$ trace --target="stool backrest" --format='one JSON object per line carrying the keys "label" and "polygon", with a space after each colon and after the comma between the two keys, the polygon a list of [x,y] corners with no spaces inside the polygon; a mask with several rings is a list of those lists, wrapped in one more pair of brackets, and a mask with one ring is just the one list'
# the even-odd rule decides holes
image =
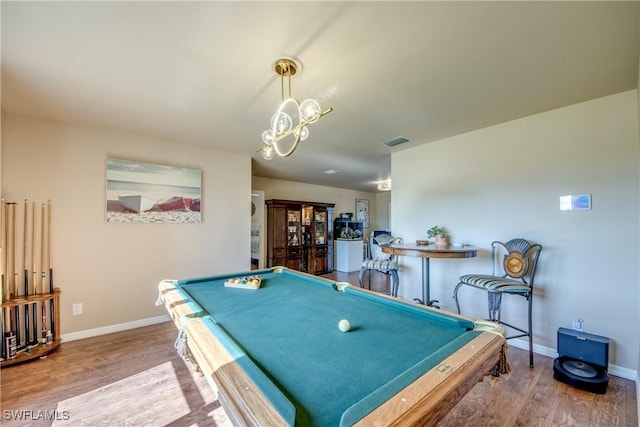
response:
{"label": "stool backrest", "polygon": [[378,234],[374,236],[373,232],[370,238],[371,256],[373,260],[389,260],[392,258],[391,254],[387,254],[381,250],[380,245],[395,243],[400,243],[402,239],[398,237],[395,238],[388,234]]}
{"label": "stool backrest", "polygon": [[501,276],[505,278],[519,279],[524,283],[533,288],[535,273],[539,256],[543,246],[539,244],[531,244],[527,240],[520,238],[515,238],[504,243],[499,241],[492,242],[492,262],[494,275],[501,275],[495,272],[502,270]]}

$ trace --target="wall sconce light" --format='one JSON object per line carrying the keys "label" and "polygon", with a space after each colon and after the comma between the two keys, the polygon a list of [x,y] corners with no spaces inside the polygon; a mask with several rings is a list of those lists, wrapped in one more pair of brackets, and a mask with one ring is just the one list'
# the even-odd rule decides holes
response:
{"label": "wall sconce light", "polygon": [[391,189],[391,180],[388,180],[384,181],[378,182],[377,187],[379,191],[390,191]]}

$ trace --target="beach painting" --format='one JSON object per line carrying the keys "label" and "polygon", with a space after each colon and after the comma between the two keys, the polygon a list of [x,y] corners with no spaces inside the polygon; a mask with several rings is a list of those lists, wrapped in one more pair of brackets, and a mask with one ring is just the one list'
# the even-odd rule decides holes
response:
{"label": "beach painting", "polygon": [[202,174],[201,170],[162,165],[126,160],[108,158],[106,162],[106,221],[117,223],[201,223],[201,196]]}

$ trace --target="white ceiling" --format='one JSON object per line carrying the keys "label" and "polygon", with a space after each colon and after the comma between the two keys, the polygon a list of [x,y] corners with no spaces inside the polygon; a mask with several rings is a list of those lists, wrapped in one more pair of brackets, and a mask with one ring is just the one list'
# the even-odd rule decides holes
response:
{"label": "white ceiling", "polygon": [[[2,1],[2,108],[5,112],[137,132],[184,143],[201,145],[252,157],[254,175],[374,192],[376,182],[390,177],[390,153],[472,130],[637,87],[640,19],[638,2],[397,2],[56,2]],[[274,60],[283,55],[294,57],[302,63],[303,71],[292,78],[293,95],[300,99],[315,97],[324,109],[332,106],[335,110],[310,127],[310,136],[291,158],[266,161],[255,151],[261,146],[261,134],[280,101],[280,80],[271,67]],[[391,149],[380,143],[402,134],[412,142]],[[335,168],[337,175],[322,173]]]}

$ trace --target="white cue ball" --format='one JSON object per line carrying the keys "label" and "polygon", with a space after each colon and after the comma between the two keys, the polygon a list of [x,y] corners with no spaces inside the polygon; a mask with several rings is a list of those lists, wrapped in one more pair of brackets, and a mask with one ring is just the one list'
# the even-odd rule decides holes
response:
{"label": "white cue ball", "polygon": [[351,326],[349,321],[345,319],[343,319],[339,321],[338,326],[339,330],[343,332],[347,332],[350,330]]}

